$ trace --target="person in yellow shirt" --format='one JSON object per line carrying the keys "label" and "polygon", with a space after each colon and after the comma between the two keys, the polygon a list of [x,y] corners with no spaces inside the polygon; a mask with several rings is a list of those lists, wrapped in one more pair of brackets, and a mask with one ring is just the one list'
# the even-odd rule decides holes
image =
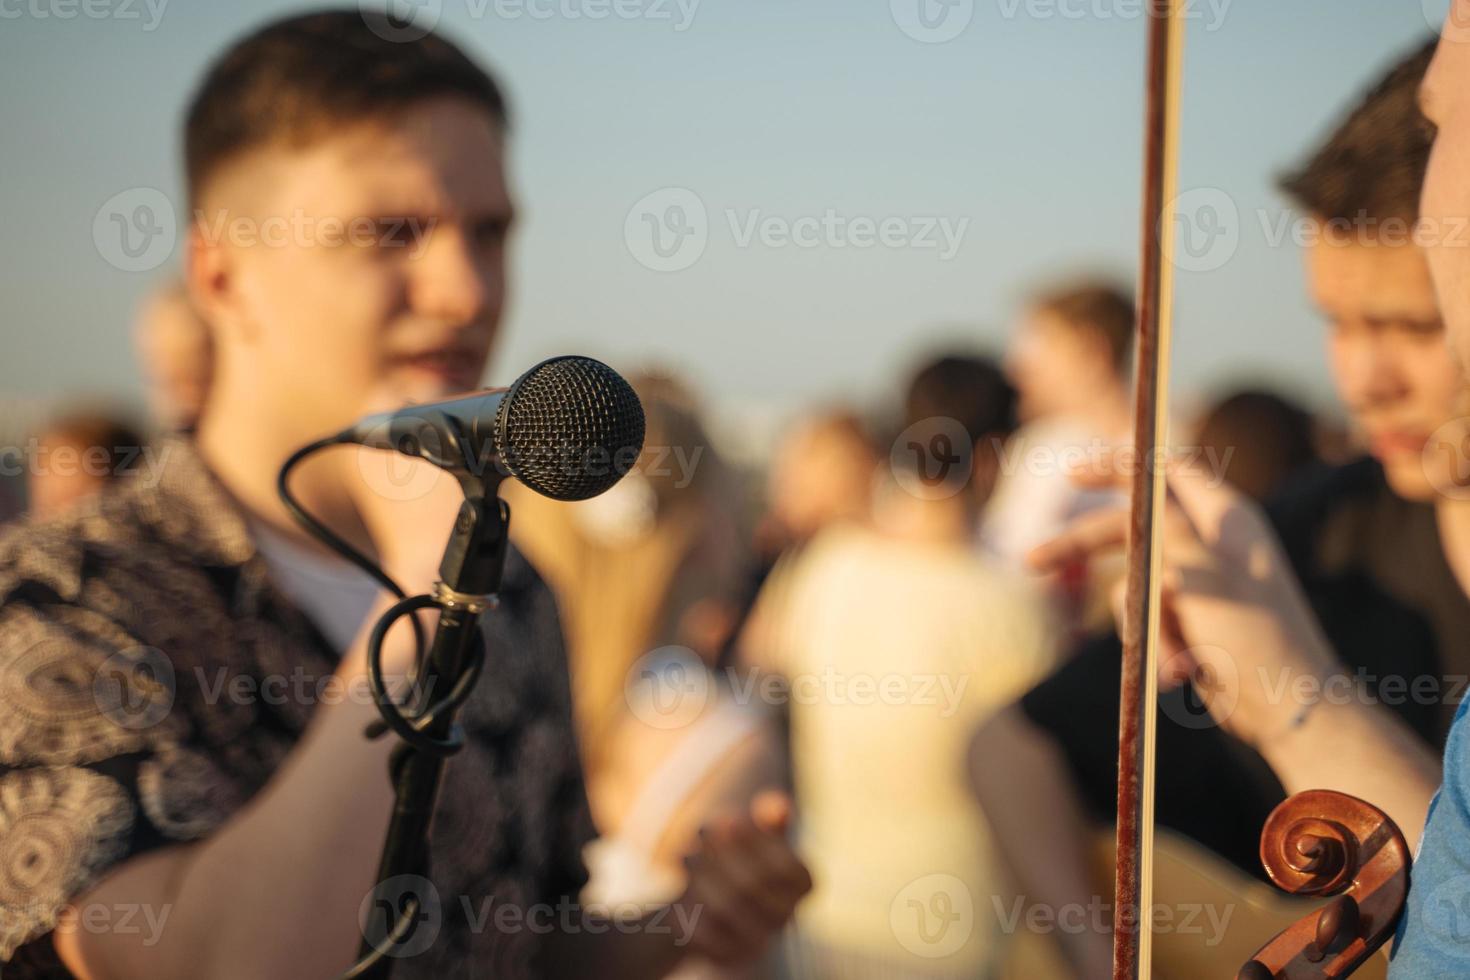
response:
{"label": "person in yellow shirt", "polygon": [[780,685],[749,679],[750,689],[787,704],[801,843],[817,886],[798,914],[792,969],[800,976],[872,975],[971,978],[995,975],[1004,952],[993,897],[1007,891],[982,816],[967,791],[964,752],[975,725],[1041,677],[1053,662],[1049,611],[1029,583],[973,548],[976,521],[993,485],[1002,441],[1013,427],[1014,395],[997,366],[972,357],[944,357],[921,368],[907,390],[905,427],[881,476],[871,526],[837,525],[824,530],[786,566],[776,569],[760,597],[742,645],[750,663],[780,676]]}

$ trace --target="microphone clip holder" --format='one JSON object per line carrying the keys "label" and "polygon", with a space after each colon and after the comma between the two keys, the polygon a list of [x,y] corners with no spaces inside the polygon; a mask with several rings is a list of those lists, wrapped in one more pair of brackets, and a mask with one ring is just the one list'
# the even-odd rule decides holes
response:
{"label": "microphone clip holder", "polygon": [[[431,594],[408,597],[393,606],[377,621],[369,641],[369,682],[382,719],[367,728],[367,737],[376,738],[390,731],[402,739],[391,755],[389,770],[396,794],[374,889],[359,914],[364,938],[357,962],[339,980],[385,980],[398,959],[423,951],[415,938],[424,922],[437,914],[437,902],[430,908],[423,893],[431,889],[429,831],[447,759],[462,748],[466,738],[455,716],[473,691],[484,667],[487,643],[479,619],[497,607],[508,542],[510,507],[497,496],[500,475],[456,472],[466,495],[440,565],[440,577]],[[401,617],[432,608],[440,615],[427,655],[422,655],[402,705],[392,696],[382,669],[381,644],[391,626]],[[433,695],[447,685],[449,694],[435,701]]]}

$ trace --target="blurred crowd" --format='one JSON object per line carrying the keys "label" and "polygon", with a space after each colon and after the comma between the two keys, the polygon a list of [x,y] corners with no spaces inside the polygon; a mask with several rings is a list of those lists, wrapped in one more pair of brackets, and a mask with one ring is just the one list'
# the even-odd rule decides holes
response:
{"label": "blurred crowd", "polygon": [[[1005,351],[945,348],[896,373],[892,404],[822,404],[790,419],[761,472],[733,464],[712,437],[698,390],[671,371],[630,374],[648,417],[646,447],[634,471],[601,498],[558,504],[510,484],[516,542],[556,592],[570,657],[574,711],[599,838],[587,849],[590,903],[657,902],[678,896],[686,873],[681,861],[706,818],[773,785],[790,786],[796,805],[796,843],[816,883],[778,949],[740,972],[688,962],[678,976],[913,977],[1108,976],[1109,926],[1026,928],[1026,908],[1089,908],[1110,893],[1108,840],[1115,785],[1119,647],[1112,609],[1122,561],[1078,559],[1041,576],[1027,565],[1030,551],[1087,515],[1122,500],[1121,460],[1131,438],[1134,301],[1127,288],[1105,278],[1075,277],[1034,289],[1014,317]],[[1180,461],[1265,506],[1341,659],[1373,682],[1453,673],[1450,638],[1470,627],[1470,604],[1448,568],[1413,557],[1441,553],[1433,508],[1438,482],[1421,455],[1427,438],[1461,411],[1462,393],[1417,255],[1344,251],[1335,261],[1377,263],[1372,282],[1320,255],[1306,276],[1329,327],[1323,342],[1348,427],[1287,392],[1254,382],[1219,392],[1173,421],[1168,441]],[[1256,753],[1211,722],[1186,683],[1165,693],[1160,712],[1159,815],[1183,871],[1160,875],[1161,901],[1224,907],[1258,892],[1257,833],[1284,790]],[[148,422],[73,406],[34,431],[14,519],[53,517],[138,469],[145,433],[189,429],[209,399],[210,330],[172,283],[142,306],[135,338],[150,397]],[[1402,93],[1426,58],[1420,53],[1378,97],[1370,131],[1349,122],[1283,186],[1314,215],[1355,207],[1353,186],[1373,187],[1368,207],[1413,211],[1414,180],[1394,202],[1386,173],[1412,172],[1428,149]],[[1160,976],[1235,967],[1269,931],[1236,921],[1177,961],[1162,940]],[[1444,738],[1455,700],[1397,707],[1426,744]]]}
{"label": "blurred crowd", "polygon": [[[971,748],[987,722],[1046,678],[1099,631],[1110,636],[1108,596],[1122,563],[1092,563],[1043,579],[1025,568],[1025,553],[1084,512],[1119,500],[1119,491],[1077,488],[1069,475],[1128,442],[1132,301],[1125,288],[1103,280],[1075,280],[1037,291],[1019,315],[1003,357],[975,349],[938,352],[906,372],[896,404],[824,405],[789,420],[762,473],[732,467],[711,438],[697,392],[672,373],[654,370],[631,375],[649,423],[644,453],[631,473],[604,495],[581,503],[557,503],[510,484],[517,543],[554,587],[568,641],[577,725],[600,839],[588,850],[590,903],[669,901],[682,887],[681,859],[705,818],[772,785],[791,785],[798,803],[800,846],[818,883],[781,948],[742,976],[1002,976],[1048,950],[1016,953],[990,900],[1021,895],[979,803],[975,780],[990,765]],[[1217,476],[1259,500],[1326,462],[1321,447],[1342,442],[1332,428],[1285,394],[1248,387],[1216,396],[1173,442],[1218,467]],[[106,411],[69,411],[34,432],[23,495],[29,518],[55,517],[140,467],[144,426]],[[151,432],[188,429],[208,398],[209,330],[172,283],[149,298],[139,312],[135,347],[149,383]],[[951,895],[973,904],[964,940],[935,957],[929,928],[942,929]],[[680,975],[735,976],[735,972],[693,966]],[[1105,956],[1107,935],[1092,932],[1091,956]],[[1011,773],[1007,793],[1028,775]]]}

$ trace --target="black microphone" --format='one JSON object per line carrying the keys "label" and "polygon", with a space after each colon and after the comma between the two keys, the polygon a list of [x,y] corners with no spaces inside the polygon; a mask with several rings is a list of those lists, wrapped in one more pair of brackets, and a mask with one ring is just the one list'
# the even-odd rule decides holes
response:
{"label": "black microphone", "polygon": [[607,365],[587,357],[568,355],[548,359],[530,369],[507,388],[486,390],[451,399],[368,416],[338,435],[339,442],[395,451],[421,458],[453,472],[483,477],[493,468],[497,474],[514,476],[533,491],[560,501],[584,500],[606,491],[631,469],[642,450],[646,426],[642,406],[629,383]]}

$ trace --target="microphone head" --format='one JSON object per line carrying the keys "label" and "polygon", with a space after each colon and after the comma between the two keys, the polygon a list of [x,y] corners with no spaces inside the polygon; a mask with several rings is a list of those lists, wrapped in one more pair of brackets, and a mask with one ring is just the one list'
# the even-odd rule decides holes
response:
{"label": "microphone head", "polygon": [[505,395],[494,418],[492,438],[495,451],[506,470],[533,491],[556,500],[571,501],[593,498],[610,488],[632,468],[642,450],[646,423],[641,403],[629,383],[608,366],[592,358],[570,355],[544,360],[517,379]]}

